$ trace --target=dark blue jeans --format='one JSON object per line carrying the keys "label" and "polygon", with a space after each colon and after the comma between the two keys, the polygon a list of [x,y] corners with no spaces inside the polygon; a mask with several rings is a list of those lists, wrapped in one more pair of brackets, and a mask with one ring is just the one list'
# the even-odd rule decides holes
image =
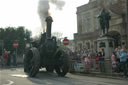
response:
{"label": "dark blue jeans", "polygon": [[13,56],[13,66],[16,66],[16,56]]}
{"label": "dark blue jeans", "polygon": [[127,76],[127,63],[125,62],[120,62],[120,64],[124,74],[124,76]]}
{"label": "dark blue jeans", "polygon": [[105,72],[105,66],[104,61],[99,61],[100,66],[100,70],[101,72]]}

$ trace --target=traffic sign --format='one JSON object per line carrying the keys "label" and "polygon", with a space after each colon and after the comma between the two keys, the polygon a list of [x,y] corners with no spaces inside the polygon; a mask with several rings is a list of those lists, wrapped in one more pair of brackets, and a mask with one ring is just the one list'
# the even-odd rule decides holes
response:
{"label": "traffic sign", "polygon": [[69,41],[66,36],[63,41],[64,46],[65,45],[69,45]]}
{"label": "traffic sign", "polygon": [[17,43],[19,42],[14,42],[13,45],[14,48],[17,48],[19,44]]}

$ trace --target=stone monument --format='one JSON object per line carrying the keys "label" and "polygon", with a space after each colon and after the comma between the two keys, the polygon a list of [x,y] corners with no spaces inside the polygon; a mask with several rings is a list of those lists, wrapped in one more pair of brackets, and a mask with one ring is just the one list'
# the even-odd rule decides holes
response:
{"label": "stone monument", "polygon": [[101,12],[101,14],[97,17],[99,18],[100,26],[103,32],[102,34],[104,34],[102,35],[108,34],[109,26],[109,22],[111,18],[110,14],[108,13],[110,12],[106,12],[104,8]]}
{"label": "stone monument", "polygon": [[109,28],[109,22],[111,18],[110,14],[108,14],[110,13],[105,11],[107,10],[103,9],[101,12],[101,13],[98,18],[99,18],[100,25],[102,32],[101,38],[100,36],[97,40],[97,50],[102,49],[104,49],[105,53],[104,60],[105,58],[105,63],[104,61],[105,65],[105,72],[109,73],[112,72],[112,68],[111,57],[112,53],[114,50],[114,39],[108,34]]}

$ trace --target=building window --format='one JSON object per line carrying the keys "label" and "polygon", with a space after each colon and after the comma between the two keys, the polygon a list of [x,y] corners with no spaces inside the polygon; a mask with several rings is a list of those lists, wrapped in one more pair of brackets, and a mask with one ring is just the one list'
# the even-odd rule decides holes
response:
{"label": "building window", "polygon": [[90,49],[90,43],[88,41],[86,44],[87,49]]}
{"label": "building window", "polygon": [[78,45],[80,50],[81,48],[82,50],[82,43],[80,43]]}
{"label": "building window", "polygon": [[97,41],[94,41],[94,48],[96,52],[97,50]]}
{"label": "building window", "polygon": [[100,42],[99,44],[99,48],[106,47],[106,46],[105,42]]}
{"label": "building window", "polygon": [[84,33],[88,32],[86,30],[86,25],[87,21],[85,17],[83,20],[83,28],[82,32]]}
{"label": "building window", "polygon": [[101,12],[97,10],[95,11],[94,12],[94,23],[95,27],[94,25],[95,28],[93,29],[99,29],[100,27],[99,18],[98,17],[100,13]]}
{"label": "building window", "polygon": [[97,18],[95,18],[95,29],[99,29],[100,28],[99,19]]}
{"label": "building window", "polygon": [[78,28],[78,33],[82,33],[83,28],[82,30],[83,26],[82,28],[82,16],[80,14],[78,17],[78,22],[77,20],[78,26],[77,30]]}
{"label": "building window", "polygon": [[83,28],[82,30],[84,34],[85,33],[92,31],[90,30],[91,28],[91,22],[90,13],[85,13],[83,16],[83,21],[82,19],[83,23],[82,21]]}
{"label": "building window", "polygon": [[91,27],[90,29],[91,25],[90,18],[87,18],[83,19],[83,32],[85,33],[90,32]]}
{"label": "building window", "polygon": [[87,18],[86,28],[87,32],[90,32],[91,27],[90,29],[90,25],[91,21],[90,23],[90,18]]}

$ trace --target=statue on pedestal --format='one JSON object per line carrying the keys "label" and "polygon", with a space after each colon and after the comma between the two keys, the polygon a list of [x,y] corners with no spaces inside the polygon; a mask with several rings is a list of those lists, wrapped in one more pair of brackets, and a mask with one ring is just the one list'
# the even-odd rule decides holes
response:
{"label": "statue on pedestal", "polygon": [[[109,12],[106,12],[104,8],[101,13],[98,17],[99,18],[100,25],[103,32],[103,35],[108,34],[108,30],[109,30],[109,21],[110,21],[111,17],[110,15]],[[107,30],[105,31],[105,30]],[[107,32],[106,32],[107,31]]]}

